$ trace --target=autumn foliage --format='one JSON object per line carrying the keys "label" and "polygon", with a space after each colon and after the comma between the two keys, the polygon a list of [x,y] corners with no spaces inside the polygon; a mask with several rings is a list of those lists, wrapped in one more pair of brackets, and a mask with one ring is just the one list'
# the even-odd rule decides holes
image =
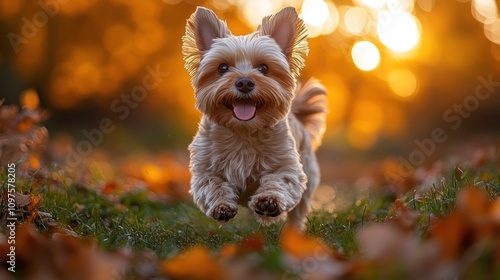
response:
{"label": "autumn foliage", "polygon": [[[98,160],[104,156],[98,153],[80,172],[55,166],[57,159],[52,152],[57,144],[48,140],[48,132],[40,122],[46,117],[46,113],[35,106],[19,108],[5,105],[0,108],[0,137],[2,148],[2,169],[8,159],[17,158],[19,181],[30,187],[15,192],[18,223],[16,240],[18,269],[15,276],[5,269],[0,270],[0,278],[7,279],[135,279],[294,279],[298,278],[319,279],[370,279],[374,277],[408,279],[437,279],[463,277],[495,278],[500,276],[500,200],[475,185],[459,190],[454,210],[442,217],[428,216],[410,208],[407,201],[396,199],[393,204],[389,218],[382,222],[368,222],[357,228],[356,239],[359,248],[354,256],[348,256],[342,251],[316,237],[304,234],[285,225],[280,234],[278,250],[269,252],[268,244],[260,234],[256,233],[235,244],[226,244],[216,251],[210,250],[202,244],[194,244],[189,248],[169,257],[160,258],[152,252],[122,248],[110,251],[101,248],[98,242],[90,237],[83,237],[67,226],[56,221],[51,214],[39,210],[44,201],[42,196],[32,193],[33,189],[45,184],[54,186],[83,184],[83,188],[95,188],[100,195],[109,197],[112,202],[115,195],[141,186],[156,194],[166,202],[176,199],[187,199],[186,188],[188,176],[182,161],[164,155],[129,162],[123,161],[110,169],[111,176],[95,181],[89,179],[87,175],[93,165],[110,167]],[[7,231],[0,235],[0,262],[5,266],[9,249]],[[4,189],[0,202],[2,225],[6,225],[7,197]],[[454,176],[463,176],[463,171],[456,167]],[[165,166],[170,166],[171,173],[161,172]],[[422,231],[422,220],[427,224],[427,229]]]}
{"label": "autumn foliage", "polygon": [[[228,244],[218,252],[211,252],[201,245],[197,245],[168,259],[163,260],[122,249],[115,252],[105,252],[92,240],[71,235],[66,232],[56,232],[49,235],[42,235],[26,220],[18,232],[18,256],[22,266],[21,273],[28,279],[38,279],[42,275],[51,279],[68,279],[75,274],[84,279],[117,279],[133,271],[136,277],[147,278],[154,275],[173,279],[257,279],[262,279],[299,276],[314,279],[339,279],[343,278],[368,279],[376,275],[389,278],[410,279],[439,279],[450,277],[480,275],[484,277],[499,275],[500,249],[500,199],[492,200],[478,189],[470,188],[460,192],[456,211],[448,216],[434,220],[428,235],[421,239],[416,233],[414,220],[420,216],[397,201],[394,206],[394,218],[386,222],[369,224],[359,229],[358,236],[360,252],[356,258],[349,259],[317,238],[304,235],[292,229],[284,230],[281,237],[281,249],[279,253],[280,271],[267,270],[262,265],[264,244],[260,236],[252,236],[236,245]],[[4,264],[7,250],[6,238],[3,234],[0,241],[0,257]],[[1,279],[14,279],[3,269]],[[142,265],[143,269],[135,266]]]}

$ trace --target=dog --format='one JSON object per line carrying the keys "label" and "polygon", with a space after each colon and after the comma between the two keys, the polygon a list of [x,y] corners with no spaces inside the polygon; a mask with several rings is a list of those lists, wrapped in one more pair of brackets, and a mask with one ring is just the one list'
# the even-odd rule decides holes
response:
{"label": "dog", "polygon": [[321,142],[325,129],[325,119],[327,111],[326,89],[317,81],[312,78],[303,85],[296,83],[308,53],[307,31],[303,20],[299,18],[295,8],[287,7],[275,14],[265,17],[256,31],[244,36],[233,36],[225,21],[220,20],[213,11],[199,6],[187,21],[185,34],[182,39],[182,51],[186,69],[189,73],[196,100],[195,106],[202,114],[198,132],[189,146],[191,181],[190,191],[197,206],[209,217],[222,222],[227,222],[237,214],[239,204],[246,206],[253,211],[256,220],[263,225],[270,225],[287,215],[287,224],[305,230],[306,214],[310,211],[312,194],[320,182],[320,172],[315,153]]}

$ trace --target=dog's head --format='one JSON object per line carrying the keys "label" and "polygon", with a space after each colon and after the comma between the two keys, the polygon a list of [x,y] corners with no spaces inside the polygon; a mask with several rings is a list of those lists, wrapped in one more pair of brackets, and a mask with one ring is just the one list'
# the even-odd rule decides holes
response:
{"label": "dog's head", "polygon": [[221,21],[210,9],[199,7],[187,21],[185,36],[183,38],[183,54],[186,68],[190,75],[196,98],[196,107],[207,117],[218,124],[229,128],[248,127],[259,129],[266,126],[272,126],[287,116],[294,96],[295,81],[304,65],[304,60],[307,55],[308,50],[305,26],[293,7],[288,7],[273,15],[265,17],[256,32],[243,36],[236,36],[232,35],[225,22]]}

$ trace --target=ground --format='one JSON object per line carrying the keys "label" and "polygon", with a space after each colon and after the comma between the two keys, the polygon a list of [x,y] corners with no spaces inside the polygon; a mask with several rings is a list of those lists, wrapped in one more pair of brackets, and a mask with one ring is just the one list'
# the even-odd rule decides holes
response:
{"label": "ground", "polygon": [[[373,185],[333,186],[322,184],[315,199],[315,210],[309,215],[305,234],[287,228],[284,222],[265,227],[256,223],[247,209],[241,208],[235,219],[223,224],[206,217],[191,201],[187,192],[189,176],[183,157],[172,153],[151,155],[141,158],[114,160],[104,153],[94,154],[72,170],[58,164],[57,147],[45,138],[46,130],[38,121],[36,112],[11,111],[16,122],[12,129],[4,124],[10,119],[3,117],[3,130],[11,130],[3,135],[2,173],[2,213],[3,225],[0,246],[2,264],[1,279],[33,279],[43,277],[66,279],[79,275],[84,279],[142,279],[183,278],[206,279],[282,278],[325,279],[419,278],[432,279],[461,277],[479,279],[500,277],[500,198],[500,152],[493,147],[479,148],[472,159],[438,159],[426,168],[419,168],[411,175],[388,182],[380,179],[392,169],[380,168],[379,173],[368,176]],[[9,272],[11,256],[14,250],[15,273]],[[9,217],[16,217],[15,232],[9,226]],[[8,156],[20,158],[9,166]],[[20,145],[19,139],[25,139],[24,146]]]}

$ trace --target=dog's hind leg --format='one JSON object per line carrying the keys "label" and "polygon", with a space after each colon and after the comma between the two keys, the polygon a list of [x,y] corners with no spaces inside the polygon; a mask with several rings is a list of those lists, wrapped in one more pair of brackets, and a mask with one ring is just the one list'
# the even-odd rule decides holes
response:
{"label": "dog's hind leg", "polygon": [[309,151],[302,155],[302,159],[303,169],[308,179],[307,188],[302,195],[302,197],[298,205],[292,210],[288,214],[287,220],[289,226],[295,227],[305,232],[306,226],[306,215],[310,212],[311,208],[311,201],[315,190],[318,186],[320,181],[320,170],[316,159],[315,152]]}

